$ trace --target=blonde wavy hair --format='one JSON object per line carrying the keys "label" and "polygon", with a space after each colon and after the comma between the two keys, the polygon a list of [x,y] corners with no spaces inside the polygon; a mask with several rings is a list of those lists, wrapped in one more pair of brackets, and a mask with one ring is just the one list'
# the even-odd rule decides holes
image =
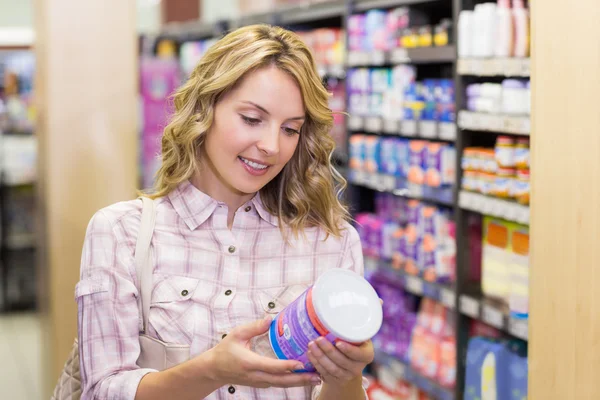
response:
{"label": "blonde wavy hair", "polygon": [[341,236],[342,222],[349,219],[348,209],[339,200],[341,193],[346,187],[346,180],[332,167],[331,158],[335,144],[330,134],[333,123],[333,115],[328,106],[329,95],[321,81],[311,52],[297,35],[282,28],[265,25],[254,25],[237,29],[227,35],[210,48],[197,65],[187,82],[176,91],[173,97],[175,112],[162,137],[162,165],[157,173],[153,198],[165,196],[181,183],[191,178],[199,166],[199,154],[206,134],[213,122],[215,106],[221,97],[230,90],[247,74],[260,68],[273,65],[292,76],[296,81],[302,93],[306,115],[306,119],[301,131],[297,148],[292,158],[280,173],[259,191],[265,209],[278,218],[280,229],[288,226],[294,235],[303,232],[303,228],[310,226],[320,226],[328,235]]}

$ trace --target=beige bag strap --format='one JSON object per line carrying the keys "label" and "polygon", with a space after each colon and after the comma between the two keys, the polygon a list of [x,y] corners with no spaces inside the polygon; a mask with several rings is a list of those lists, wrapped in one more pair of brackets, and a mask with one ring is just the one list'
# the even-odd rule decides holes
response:
{"label": "beige bag strap", "polygon": [[152,281],[151,248],[151,240],[154,230],[156,215],[156,203],[151,199],[147,197],[141,197],[143,205],[140,228],[138,234],[136,245],[135,253],[136,271],[139,284],[139,291],[141,299],[141,308],[143,325],[142,326],[142,333],[147,333],[148,319],[151,301]]}

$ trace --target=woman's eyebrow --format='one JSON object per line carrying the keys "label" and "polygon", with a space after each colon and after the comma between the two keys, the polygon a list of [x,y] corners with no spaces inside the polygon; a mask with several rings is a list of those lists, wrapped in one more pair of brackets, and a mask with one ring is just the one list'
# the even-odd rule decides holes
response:
{"label": "woman's eyebrow", "polygon": [[[249,101],[244,101],[242,102],[253,106],[264,112],[265,114],[270,115],[271,115],[269,111],[263,107],[253,102]],[[298,117],[294,117],[286,119],[288,120],[305,120],[305,116],[300,116]]]}

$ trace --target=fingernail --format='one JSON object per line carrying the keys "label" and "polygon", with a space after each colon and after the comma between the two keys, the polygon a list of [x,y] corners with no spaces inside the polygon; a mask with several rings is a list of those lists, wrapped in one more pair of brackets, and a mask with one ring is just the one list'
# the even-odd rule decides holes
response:
{"label": "fingernail", "polygon": [[311,379],[311,383],[313,383],[315,385],[320,385],[322,382],[320,378],[318,377],[314,377],[312,378]]}
{"label": "fingernail", "polygon": [[298,364],[294,367],[294,371],[297,371],[302,370],[306,367],[302,364]]}
{"label": "fingernail", "polygon": [[340,349],[344,349],[345,345],[341,342],[336,342],[335,346]]}

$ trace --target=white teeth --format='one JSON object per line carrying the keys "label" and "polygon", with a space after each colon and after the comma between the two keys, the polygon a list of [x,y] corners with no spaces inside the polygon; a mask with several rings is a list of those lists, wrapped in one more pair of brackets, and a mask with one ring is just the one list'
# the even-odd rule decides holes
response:
{"label": "white teeth", "polygon": [[266,168],[269,166],[265,165],[259,164],[255,162],[248,160],[242,157],[239,158],[248,165],[255,169],[257,169],[261,170]]}

